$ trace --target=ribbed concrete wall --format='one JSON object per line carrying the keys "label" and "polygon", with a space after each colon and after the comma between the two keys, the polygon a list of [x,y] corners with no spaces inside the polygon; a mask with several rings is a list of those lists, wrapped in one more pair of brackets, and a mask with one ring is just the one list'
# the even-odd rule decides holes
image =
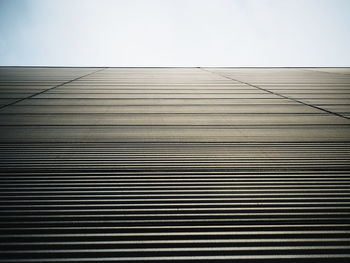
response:
{"label": "ribbed concrete wall", "polygon": [[350,174],[350,70],[345,68],[281,69],[177,68],[0,68],[0,192],[1,262],[196,262],[348,262],[350,258]]}

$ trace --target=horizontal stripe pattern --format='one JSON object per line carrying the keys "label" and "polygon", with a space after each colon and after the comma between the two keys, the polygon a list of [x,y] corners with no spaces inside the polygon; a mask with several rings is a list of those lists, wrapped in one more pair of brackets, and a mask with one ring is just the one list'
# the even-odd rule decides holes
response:
{"label": "horizontal stripe pattern", "polygon": [[[0,98],[6,100],[0,111],[0,255],[0,262],[344,262],[350,261],[350,128],[346,101],[350,86],[349,76],[346,69],[303,69],[157,68],[150,69],[132,68],[0,68]],[[314,104],[314,100],[327,100],[327,104]]]}

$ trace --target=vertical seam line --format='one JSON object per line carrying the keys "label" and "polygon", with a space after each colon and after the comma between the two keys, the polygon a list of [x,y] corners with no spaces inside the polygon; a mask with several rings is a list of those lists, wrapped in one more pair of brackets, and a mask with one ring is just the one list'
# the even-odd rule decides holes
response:
{"label": "vertical seam line", "polygon": [[311,107],[335,116],[340,117],[345,119],[350,120],[350,117],[347,117],[335,112],[330,111],[320,107],[304,102],[278,93],[276,93],[267,89],[262,88],[258,86],[251,84],[247,82],[241,81],[240,80],[225,76],[225,75],[205,69],[199,67],[199,69],[225,78],[228,79],[247,85],[252,87],[269,93],[280,97],[286,99],[291,100],[300,104]]}
{"label": "vertical seam line", "polygon": [[64,82],[60,84],[47,89],[36,93],[24,98],[19,99],[15,101],[4,105],[0,107],[0,111],[1,110],[9,106],[15,105],[16,104],[27,99],[30,99],[36,96],[47,92],[54,89],[65,85],[71,83],[75,81],[91,75],[104,70],[108,68],[106,67],[103,68],[78,77],[68,81]]}

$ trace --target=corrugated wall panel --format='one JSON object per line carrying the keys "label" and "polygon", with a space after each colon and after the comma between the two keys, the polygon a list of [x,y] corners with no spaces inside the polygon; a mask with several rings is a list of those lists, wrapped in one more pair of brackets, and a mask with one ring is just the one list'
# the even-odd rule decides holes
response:
{"label": "corrugated wall panel", "polygon": [[299,69],[159,68],[148,69],[135,68],[0,68],[0,98],[6,100],[0,111],[0,192],[1,262],[348,262],[350,258],[350,125],[349,118],[350,70],[344,69]]}

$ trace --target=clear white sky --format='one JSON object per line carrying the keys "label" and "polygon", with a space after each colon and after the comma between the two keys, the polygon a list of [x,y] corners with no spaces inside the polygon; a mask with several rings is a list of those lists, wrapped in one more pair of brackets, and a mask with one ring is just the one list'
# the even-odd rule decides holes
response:
{"label": "clear white sky", "polygon": [[350,0],[0,0],[0,65],[94,66],[350,66]]}

